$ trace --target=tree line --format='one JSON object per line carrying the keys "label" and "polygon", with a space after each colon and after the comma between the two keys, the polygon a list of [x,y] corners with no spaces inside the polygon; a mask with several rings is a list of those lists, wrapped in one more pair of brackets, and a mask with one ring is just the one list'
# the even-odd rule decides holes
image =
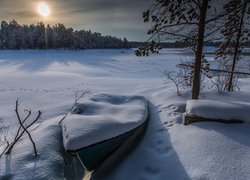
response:
{"label": "tree line", "polygon": [[66,28],[63,24],[59,23],[53,26],[49,25],[46,25],[42,22],[38,22],[37,24],[23,25],[18,24],[18,22],[14,20],[9,22],[1,21],[0,34],[0,49],[57,49],[61,48],[66,49],[81,49],[104,48],[129,48],[129,44],[126,38],[123,39],[111,36],[110,35],[104,36],[101,33],[93,32],[90,30],[87,31],[83,30],[75,30],[72,28]]}
{"label": "tree line", "polygon": [[[83,30],[75,30],[72,28],[68,28],[64,25],[60,23],[53,26],[49,25],[46,25],[42,22],[38,22],[37,24],[25,25],[20,25],[17,21],[13,20],[9,22],[1,21],[0,34],[0,49],[88,49],[111,48],[136,48],[142,46],[142,47],[147,45],[147,42],[133,41],[128,41],[126,37],[122,39],[111,36],[104,36],[100,34],[102,33],[93,32],[90,30],[87,31]],[[163,48],[179,48],[184,47],[187,45],[181,41],[177,41],[171,42],[161,42],[160,45]],[[206,42],[206,45],[213,46],[219,46],[220,42],[214,42]]]}

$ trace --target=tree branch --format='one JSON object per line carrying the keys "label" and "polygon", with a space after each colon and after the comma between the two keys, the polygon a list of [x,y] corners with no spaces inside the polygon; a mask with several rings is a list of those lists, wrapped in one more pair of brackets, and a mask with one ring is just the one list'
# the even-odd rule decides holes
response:
{"label": "tree branch", "polygon": [[81,98],[82,98],[87,94],[91,92],[87,91],[81,91],[79,95],[79,91],[75,91],[75,97],[73,105],[71,107],[69,112],[65,114],[59,122],[58,124],[61,124],[62,122],[68,115],[73,109]]}
{"label": "tree branch", "polygon": [[1,157],[5,152],[8,148],[10,146],[9,141],[6,140],[7,145],[0,155],[0,159]]}
{"label": "tree branch", "polygon": [[[229,12],[225,12],[220,14],[219,15],[205,21],[205,24],[207,24],[211,22],[215,21],[225,16],[226,16],[232,12],[233,11],[227,11]],[[238,7],[237,9],[233,9],[236,10],[240,8],[242,7]]]}
{"label": "tree branch", "polygon": [[224,27],[224,24],[218,27],[214,30],[205,35],[204,38],[206,38],[213,34],[214,33],[219,30],[223,27]]}
{"label": "tree branch", "polygon": [[[23,125],[25,121],[29,118],[31,114],[31,110],[24,110],[28,112],[28,114],[24,120],[23,119],[22,123]],[[14,139],[15,141],[18,136],[22,127],[21,125],[20,125],[15,137]]]}
{"label": "tree branch", "polygon": [[[37,155],[37,151],[36,146],[34,142],[30,133],[29,132],[26,127],[25,128],[20,118],[20,116],[18,110],[18,104],[19,106],[18,102],[18,98],[16,101],[16,107],[15,111],[17,116],[18,122],[19,120],[20,125],[23,129],[28,135],[30,140],[32,143],[35,155]],[[30,115],[29,113],[28,117]]]}
{"label": "tree branch", "polygon": [[[25,132],[24,130],[20,133],[19,137],[18,135],[16,139],[14,139],[14,140],[9,146],[7,150],[6,154],[10,154],[13,148],[16,143],[17,142],[18,142],[21,137],[22,137]],[[38,118],[39,120],[42,113],[39,109],[38,114],[34,121],[27,126],[26,129],[27,129],[33,125],[34,123],[38,121]]]}

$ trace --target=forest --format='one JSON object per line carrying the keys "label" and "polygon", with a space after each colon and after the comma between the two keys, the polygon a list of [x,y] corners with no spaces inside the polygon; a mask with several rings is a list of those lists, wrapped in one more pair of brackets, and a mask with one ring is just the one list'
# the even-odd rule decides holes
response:
{"label": "forest", "polygon": [[90,30],[75,30],[72,28],[68,28],[63,24],[59,23],[53,26],[49,25],[46,25],[42,22],[38,22],[37,24],[25,25],[20,25],[17,21],[13,20],[9,22],[3,21],[1,22],[0,37],[0,49],[88,49],[111,48],[128,48],[129,46],[128,42],[126,38],[122,39],[111,36],[110,35],[104,36],[101,33],[93,32]]}
{"label": "forest", "polygon": [[[123,39],[108,35],[105,36],[100,33],[89,30],[76,30],[66,27],[63,23],[58,23],[52,26],[48,24],[46,26],[43,22],[39,22],[36,24],[24,25],[20,25],[15,19],[9,22],[1,21],[0,34],[0,49],[11,49],[15,50],[22,49],[69,49],[73,50],[82,49],[91,49],[114,48],[129,48],[146,47],[148,42],[132,41],[128,41],[125,36]],[[172,42],[161,42],[160,45],[163,48],[175,48],[186,47],[185,43],[179,40]],[[218,47],[220,44],[220,42],[207,41],[204,45],[210,46],[214,46]],[[246,45],[250,46],[250,42]]]}

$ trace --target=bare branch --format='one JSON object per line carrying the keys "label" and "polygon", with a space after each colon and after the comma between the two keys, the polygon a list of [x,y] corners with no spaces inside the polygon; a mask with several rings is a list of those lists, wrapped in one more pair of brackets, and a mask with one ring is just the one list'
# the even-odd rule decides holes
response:
{"label": "bare branch", "polygon": [[[233,12],[231,11],[226,11],[228,12],[224,12],[210,19],[206,20],[205,24],[206,23],[207,24],[211,22],[219,20],[219,19],[224,17],[230,14],[231,13]],[[236,8],[238,9],[233,9],[236,10],[242,8],[240,7]]]}
{"label": "bare branch", "polygon": [[[18,98],[16,101],[16,107],[15,111],[17,116],[18,122],[19,120],[20,125],[23,129],[28,135],[30,140],[32,143],[35,155],[37,155],[37,151],[36,146],[34,142],[30,133],[29,132],[26,127],[25,128],[20,118],[20,116],[18,110],[18,104],[19,106],[18,102]],[[30,115],[29,113],[28,117]]]}
{"label": "bare branch", "polygon": [[35,155],[37,155],[37,151],[36,146],[28,129],[30,127],[39,120],[42,113],[39,109],[38,114],[34,121],[30,123],[27,127],[24,126],[24,122],[29,118],[31,114],[31,110],[29,110],[25,109],[24,112],[28,112],[27,116],[23,119],[25,120],[21,120],[18,109],[19,104],[18,103],[18,98],[16,101],[16,106],[15,110],[19,124],[20,124],[20,126],[17,131],[15,138],[14,137],[13,142],[9,143],[8,139],[7,141],[5,135],[5,141],[7,144],[7,145],[3,151],[1,152],[0,157],[1,159],[1,157],[4,153],[9,154],[10,154],[14,146],[20,139],[24,134],[26,132],[28,135],[30,140],[31,140],[33,147]]}
{"label": "bare branch", "polygon": [[[8,140],[6,140],[5,140],[7,144],[7,145],[0,155],[0,159],[2,156],[8,148],[10,145]],[[4,138],[6,139],[6,137]]]}
{"label": "bare branch", "polygon": [[[23,125],[25,121],[29,118],[31,114],[31,110],[27,110],[25,109],[26,112],[28,112],[28,114],[22,122]],[[14,139],[15,141],[18,136],[22,127],[21,125],[20,125],[15,137]]]}
{"label": "bare branch", "polygon": [[[16,144],[26,131],[24,129],[18,136],[15,140],[14,138],[14,140],[10,145],[7,150],[6,154],[10,154],[15,144]],[[34,121],[27,126],[26,129],[27,129],[33,125],[33,124],[39,120],[42,113],[39,109],[38,114]]]}
{"label": "bare branch", "polygon": [[223,27],[224,27],[224,24],[218,27],[214,30],[205,35],[204,38],[206,38],[218,31]]}
{"label": "bare branch", "polygon": [[199,8],[201,8],[201,2],[200,1],[192,0],[193,3]]}
{"label": "bare branch", "polygon": [[90,91],[75,91],[75,96],[73,105],[71,107],[69,112],[65,114],[59,122],[58,124],[61,124],[62,122],[74,108],[81,98],[82,99],[85,95],[90,93]]}
{"label": "bare branch", "polygon": [[171,35],[185,38],[193,40],[195,39],[193,38],[192,37],[181,34],[180,34],[169,32],[164,31],[165,34],[167,34]]}

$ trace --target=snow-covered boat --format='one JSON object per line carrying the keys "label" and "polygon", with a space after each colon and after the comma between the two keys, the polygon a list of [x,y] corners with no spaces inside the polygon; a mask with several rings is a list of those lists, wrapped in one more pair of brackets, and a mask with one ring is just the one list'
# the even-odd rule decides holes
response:
{"label": "snow-covered boat", "polygon": [[[125,96],[118,96],[102,94],[92,96],[89,100],[82,104],[78,104],[73,111],[63,122],[63,132],[64,146],[67,151],[75,154],[85,169],[89,171],[95,170],[102,164],[112,159],[112,163],[117,163],[120,159],[126,155],[128,151],[135,146],[143,135],[147,125],[148,114],[147,101],[145,98],[138,96],[133,96],[129,97]],[[116,158],[109,158],[113,156]]]}

